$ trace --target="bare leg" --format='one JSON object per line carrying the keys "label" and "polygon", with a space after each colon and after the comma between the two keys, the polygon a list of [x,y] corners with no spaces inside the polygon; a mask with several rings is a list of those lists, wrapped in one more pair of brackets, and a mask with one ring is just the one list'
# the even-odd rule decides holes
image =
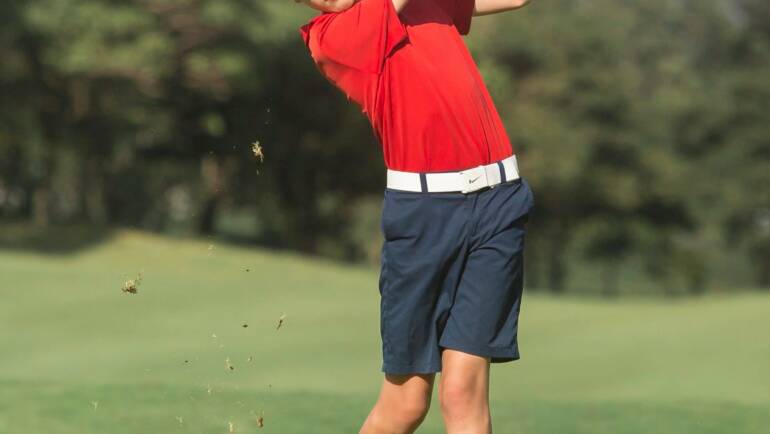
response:
{"label": "bare leg", "polygon": [[375,404],[358,434],[410,434],[414,432],[423,420],[429,409],[435,374],[394,375],[386,374],[377,403]]}
{"label": "bare leg", "polygon": [[443,367],[439,385],[439,397],[447,434],[492,434],[491,417],[489,410],[489,358],[480,357],[455,350],[445,349],[442,354],[442,363]]}

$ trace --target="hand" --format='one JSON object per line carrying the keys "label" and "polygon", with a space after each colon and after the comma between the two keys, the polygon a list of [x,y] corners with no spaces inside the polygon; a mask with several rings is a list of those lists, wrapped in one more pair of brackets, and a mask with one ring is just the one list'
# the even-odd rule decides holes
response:
{"label": "hand", "polygon": [[518,9],[524,7],[531,1],[529,0],[475,0],[474,12],[473,15],[478,16],[493,14]]}

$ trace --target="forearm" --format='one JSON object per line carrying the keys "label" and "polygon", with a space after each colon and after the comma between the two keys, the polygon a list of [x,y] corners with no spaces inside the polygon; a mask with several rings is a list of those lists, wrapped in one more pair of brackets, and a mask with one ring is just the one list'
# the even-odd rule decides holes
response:
{"label": "forearm", "polygon": [[349,8],[353,5],[360,0],[294,0],[298,3],[303,3],[314,9],[324,12],[340,12],[345,10]]}
{"label": "forearm", "polygon": [[527,5],[531,0],[475,0],[474,11],[473,16],[480,16],[518,9]]}
{"label": "forearm", "polygon": [[[314,9],[325,12],[341,12],[349,8],[361,0],[294,0],[298,3],[303,3]],[[411,0],[391,0],[394,6],[395,10],[400,12],[403,8]]]}

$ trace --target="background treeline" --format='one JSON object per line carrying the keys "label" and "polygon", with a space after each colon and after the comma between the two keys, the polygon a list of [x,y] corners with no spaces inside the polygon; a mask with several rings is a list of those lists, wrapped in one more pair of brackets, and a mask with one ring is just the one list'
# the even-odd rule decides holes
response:
{"label": "background treeline", "polygon": [[[363,115],[317,73],[296,30],[314,12],[286,0],[4,0],[0,8],[0,244],[28,243],[69,233],[76,239],[90,239],[107,227],[128,226],[169,233],[213,236],[356,261],[375,261],[379,252],[379,216],[384,180],[380,150]],[[770,3],[765,0],[553,0],[536,2],[519,12],[475,19],[468,42],[495,99],[536,195],[536,216],[531,220],[527,262],[530,287],[564,291],[595,291],[605,294],[639,291],[692,292],[770,285]],[[258,140],[264,149],[264,163],[254,157],[250,148]]]}

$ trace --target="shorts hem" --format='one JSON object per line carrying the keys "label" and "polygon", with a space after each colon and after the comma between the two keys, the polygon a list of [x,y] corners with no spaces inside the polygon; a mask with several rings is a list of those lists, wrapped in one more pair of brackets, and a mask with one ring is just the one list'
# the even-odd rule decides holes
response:
{"label": "shorts hem", "polygon": [[440,372],[441,368],[440,364],[416,365],[385,364],[383,364],[381,370],[383,372],[387,374],[397,375],[420,374],[428,374]]}
{"label": "shorts hem", "polygon": [[520,354],[517,346],[505,348],[492,348],[452,342],[444,342],[439,344],[441,348],[457,350],[470,354],[482,357],[489,357],[491,363],[501,363],[519,360],[520,358]]}

